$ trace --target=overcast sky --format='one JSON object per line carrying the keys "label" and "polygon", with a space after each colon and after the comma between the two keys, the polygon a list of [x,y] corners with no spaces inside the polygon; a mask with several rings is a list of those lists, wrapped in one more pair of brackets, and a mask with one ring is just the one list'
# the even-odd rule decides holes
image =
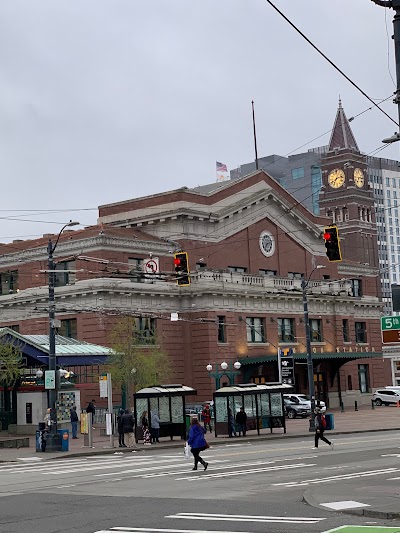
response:
{"label": "overcast sky", "polygon": [[[96,222],[96,206],[185,186],[191,187],[215,181],[215,160],[225,163],[230,169],[254,159],[250,100],[255,100],[259,157],[273,153],[285,155],[332,128],[340,95],[348,118],[368,108],[372,105],[304,41],[264,0],[12,0],[0,2],[0,172],[2,188],[0,217],[15,217],[34,222],[22,222],[0,219],[0,241],[60,231],[60,223],[73,219],[87,225]],[[389,73],[388,62],[394,79],[393,43],[391,39],[393,11],[377,6],[368,0],[274,0],[277,6],[372,98],[386,99],[395,89]],[[367,154],[380,146],[383,138],[393,134],[397,126],[375,109],[354,120],[352,127],[361,150]],[[380,152],[381,157],[400,159],[399,144]],[[390,100],[381,106],[397,121],[397,109]],[[328,135],[299,151],[329,142]],[[46,213],[48,209],[72,211]],[[28,210],[44,210],[33,216]]]}

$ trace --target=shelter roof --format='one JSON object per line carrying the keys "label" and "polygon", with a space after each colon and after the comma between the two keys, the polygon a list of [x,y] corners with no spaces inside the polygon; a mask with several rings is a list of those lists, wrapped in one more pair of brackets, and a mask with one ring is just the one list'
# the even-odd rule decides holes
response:
{"label": "shelter roof", "polygon": [[192,395],[197,393],[197,391],[191,387],[179,384],[166,384],[162,385],[157,385],[149,387],[144,388],[136,392],[135,395],[136,397],[141,396],[141,397],[162,396],[181,396]]}

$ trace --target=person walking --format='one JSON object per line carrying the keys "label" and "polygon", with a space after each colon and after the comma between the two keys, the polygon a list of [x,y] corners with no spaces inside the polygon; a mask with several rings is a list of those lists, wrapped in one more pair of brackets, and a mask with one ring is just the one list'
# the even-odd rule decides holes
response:
{"label": "person walking", "polygon": [[234,434],[235,438],[237,436],[236,431],[235,423],[235,419],[232,412],[231,408],[228,408],[228,433],[229,437],[232,437]]}
{"label": "person walking", "polygon": [[239,412],[237,412],[236,417],[236,423],[238,427],[239,438],[240,437],[242,432],[243,436],[246,436],[247,424],[247,415],[243,407],[241,407]]}
{"label": "person walking", "polygon": [[72,439],[78,439],[77,435],[77,431],[79,419],[78,415],[76,411],[76,406],[74,405],[70,410],[70,419],[72,431]]}
{"label": "person walking", "polygon": [[154,409],[151,413],[151,433],[152,443],[159,443],[160,421],[158,414],[158,410]]}
{"label": "person walking", "polygon": [[320,408],[316,407],[314,411],[315,415],[315,446],[311,449],[318,450],[318,441],[321,440],[327,443],[333,450],[334,444],[330,441],[324,436],[324,431],[326,426],[326,422],[325,417]]}
{"label": "person walking", "polygon": [[119,414],[117,417],[117,424],[119,439],[119,447],[127,447],[125,444],[124,440],[124,436],[122,420],[122,415],[124,414],[124,410],[122,408],[119,410]]}
{"label": "person walking", "polygon": [[[86,409],[86,413],[91,413],[92,415],[92,426],[93,426],[94,422],[95,414],[95,403],[96,403],[95,399],[92,399],[92,401],[88,403],[88,405]],[[93,430],[95,427],[92,427]]]}
{"label": "person walking", "polygon": [[188,439],[188,443],[191,447],[191,452],[194,457],[194,466],[192,470],[197,470],[198,462],[199,462],[204,466],[204,470],[207,470],[208,462],[204,461],[200,456],[201,451],[205,450],[208,446],[204,436],[206,432],[206,429],[200,425],[198,420],[195,416],[191,420]]}
{"label": "person walking", "polygon": [[204,408],[202,412],[202,418],[204,426],[204,427],[207,431],[207,425],[211,434],[212,433],[211,422],[211,412],[210,407],[207,403]]}
{"label": "person walking", "polygon": [[148,412],[144,411],[142,414],[141,420],[141,424],[143,433],[143,441],[144,445],[151,445],[151,436],[149,428]]}
{"label": "person walking", "polygon": [[[130,448],[134,447],[135,443],[134,432],[134,426],[135,424],[133,416],[126,408],[123,414],[122,413],[121,419],[122,429],[124,437],[127,436],[128,442],[127,446]],[[126,447],[125,445],[122,447]]]}

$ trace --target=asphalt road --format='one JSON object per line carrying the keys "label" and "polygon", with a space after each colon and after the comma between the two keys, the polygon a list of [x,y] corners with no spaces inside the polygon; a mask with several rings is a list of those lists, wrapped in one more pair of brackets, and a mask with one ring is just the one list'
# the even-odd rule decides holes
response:
{"label": "asphalt road", "polygon": [[90,533],[120,531],[147,533],[234,532],[259,533],[278,533],[299,531],[321,533],[346,524],[400,526],[400,522],[345,515],[322,507],[311,507],[302,501],[306,489],[330,486],[333,503],[351,497],[362,504],[363,488],[386,487],[388,491],[397,490],[400,477],[400,432],[389,432],[337,437],[333,451],[322,442],[319,451],[312,450],[312,439],[284,439],[267,443],[250,443],[244,439],[241,444],[214,446],[202,454],[209,463],[208,471],[192,471],[192,462],[184,459],[183,450],[160,451],[153,447],[145,452],[46,461],[35,455],[21,463],[0,465],[0,533]]}

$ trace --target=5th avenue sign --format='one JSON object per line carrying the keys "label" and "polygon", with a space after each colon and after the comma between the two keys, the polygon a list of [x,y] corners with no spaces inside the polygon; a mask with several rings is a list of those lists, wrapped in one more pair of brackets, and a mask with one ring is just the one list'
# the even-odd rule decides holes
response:
{"label": "5th avenue sign", "polygon": [[400,316],[386,316],[381,318],[381,323],[382,343],[385,344],[400,343]]}

